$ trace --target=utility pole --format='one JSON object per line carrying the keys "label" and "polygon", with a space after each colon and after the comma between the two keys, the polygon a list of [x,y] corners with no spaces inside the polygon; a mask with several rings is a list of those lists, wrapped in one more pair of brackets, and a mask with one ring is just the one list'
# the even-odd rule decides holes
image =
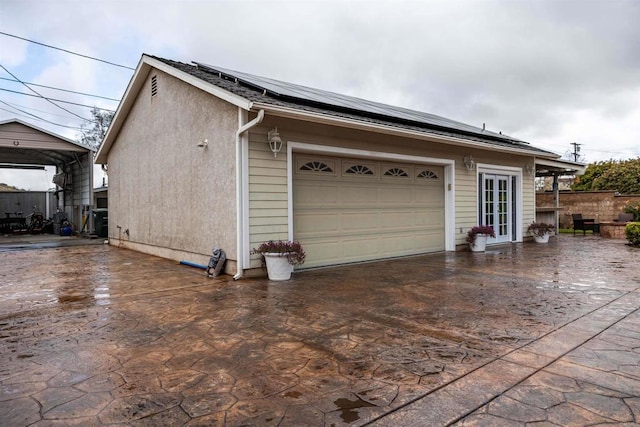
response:
{"label": "utility pole", "polygon": [[578,161],[580,150],[580,148],[581,144],[577,143],[571,143],[572,146],[573,144],[573,153],[572,153],[575,162],[579,162]]}

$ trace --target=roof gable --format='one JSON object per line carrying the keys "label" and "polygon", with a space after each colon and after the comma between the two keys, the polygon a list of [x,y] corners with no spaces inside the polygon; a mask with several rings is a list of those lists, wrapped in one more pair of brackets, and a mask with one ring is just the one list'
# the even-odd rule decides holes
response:
{"label": "roof gable", "polygon": [[246,110],[251,109],[251,102],[243,97],[219,87],[211,84],[194,73],[187,73],[178,67],[175,67],[158,58],[147,55],[143,55],[130,81],[119,105],[96,156],[96,163],[107,163],[107,155],[137,98],[148,76],[154,68],[159,70],[215,96]]}

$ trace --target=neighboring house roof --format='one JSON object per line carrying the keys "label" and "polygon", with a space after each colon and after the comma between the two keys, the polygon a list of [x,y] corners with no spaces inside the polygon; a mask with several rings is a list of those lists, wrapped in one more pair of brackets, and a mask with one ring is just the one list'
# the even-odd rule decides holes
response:
{"label": "neighboring house roof", "polygon": [[215,95],[226,94],[223,98],[245,109],[263,109],[292,117],[298,115],[302,118],[312,116],[358,123],[377,129],[392,129],[418,136],[449,139],[449,143],[460,145],[465,142],[470,142],[477,146],[499,151],[513,151],[546,158],[559,158],[558,154],[535,147],[524,141],[435,115],[393,106],[327,91],[230,70],[220,67],[197,63],[193,65],[144,54],[138,67],[97,156],[96,162],[106,162],[106,155],[122,124],[121,113],[126,114],[132,103],[126,99],[135,94],[152,66],[173,75],[210,92]]}

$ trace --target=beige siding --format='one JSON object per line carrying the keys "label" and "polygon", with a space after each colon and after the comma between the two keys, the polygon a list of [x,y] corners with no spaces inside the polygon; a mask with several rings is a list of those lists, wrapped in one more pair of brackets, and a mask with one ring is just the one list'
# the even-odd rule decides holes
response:
{"label": "beige siding", "polygon": [[478,197],[478,179],[476,171],[468,171],[465,166],[462,160],[465,154],[459,153],[456,159],[455,177],[456,197],[455,207],[456,211],[456,225],[455,227],[456,245],[460,245],[465,243],[466,233],[468,229],[478,224],[477,215],[478,209],[477,205]]}
{"label": "beige siding", "polygon": [[[268,149],[267,140],[267,131],[276,125],[283,140],[314,144],[443,159],[455,160],[455,243],[463,246],[467,230],[477,224],[477,172],[467,170],[463,162],[463,156],[471,154],[477,163],[520,168],[524,168],[526,163],[533,163],[532,157],[465,148],[435,142],[410,140],[411,139],[301,122],[293,120],[267,117],[261,126],[254,128],[250,135],[250,224],[251,228],[250,240],[252,247],[268,239],[287,239],[287,191],[286,144],[276,159]],[[521,226],[525,228],[534,218],[534,193],[533,178],[524,172],[522,176],[523,182],[522,188],[523,214]],[[252,228],[255,226],[273,224],[275,228]],[[252,266],[260,266],[257,257],[253,256]]]}
{"label": "beige siding", "polygon": [[[478,208],[477,204],[478,178],[476,170],[468,172],[461,158],[456,170],[456,221],[457,225],[456,232],[456,244],[465,244],[466,231],[478,223]],[[527,163],[533,164],[533,158],[530,157],[476,150],[467,152],[473,156],[474,162],[499,167],[503,166],[524,169]],[[535,210],[535,199],[534,178],[523,170],[522,177],[522,221],[520,226],[525,228],[533,221]]]}
{"label": "beige siding", "polygon": [[[530,223],[535,221],[535,177],[530,175],[525,171],[523,174],[523,220],[522,225],[526,235],[526,229]],[[533,160],[528,161],[533,165]]]}
{"label": "beige siding", "polygon": [[[270,128],[256,127],[249,132],[249,236],[250,248],[254,248],[262,242],[270,240],[288,239],[288,199],[287,176],[287,162],[286,145],[283,145],[281,152],[275,157],[269,149],[267,142],[267,133]],[[251,267],[260,267],[259,255],[252,255]]]}
{"label": "beige siding", "polygon": [[[109,154],[109,233],[114,243],[173,259],[185,259],[206,264],[214,246],[222,248],[230,260],[236,259],[235,132],[238,127],[238,113],[237,108],[157,70],[152,70]],[[152,98],[150,92],[151,76],[157,76],[158,94]],[[196,145],[204,139],[208,139],[208,147],[202,148]]]}

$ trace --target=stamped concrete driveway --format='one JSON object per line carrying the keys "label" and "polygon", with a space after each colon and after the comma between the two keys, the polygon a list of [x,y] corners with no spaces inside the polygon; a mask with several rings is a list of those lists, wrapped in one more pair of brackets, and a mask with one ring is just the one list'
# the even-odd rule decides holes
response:
{"label": "stamped concrete driveway", "polygon": [[108,246],[77,246],[0,252],[0,426],[188,425],[193,426],[340,426],[525,425],[640,424],[640,251],[618,241],[589,236],[558,236],[547,245],[517,244],[479,254],[457,252],[297,273],[290,281],[207,279],[202,271],[139,253]]}

